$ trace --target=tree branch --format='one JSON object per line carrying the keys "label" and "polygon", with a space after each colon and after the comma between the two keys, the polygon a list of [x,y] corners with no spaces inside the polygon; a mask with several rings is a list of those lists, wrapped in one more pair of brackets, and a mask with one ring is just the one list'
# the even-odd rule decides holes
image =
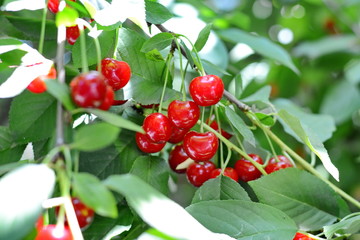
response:
{"label": "tree branch", "polygon": [[[250,110],[250,106],[247,105],[239,100],[229,92],[225,90],[224,93],[224,97],[239,108],[241,110],[245,112],[249,111]],[[153,24],[162,32],[164,32],[173,33],[173,32],[169,30],[161,24]],[[182,55],[187,59],[188,59],[188,57],[185,50],[182,46],[180,46],[180,50]],[[192,66],[192,68],[195,68],[195,66]]]}

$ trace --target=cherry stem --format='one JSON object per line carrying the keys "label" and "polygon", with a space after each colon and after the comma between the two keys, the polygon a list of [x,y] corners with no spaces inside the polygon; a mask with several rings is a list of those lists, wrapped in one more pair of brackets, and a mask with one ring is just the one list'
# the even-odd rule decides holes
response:
{"label": "cherry stem", "polygon": [[280,161],[277,155],[271,140],[268,135],[266,131],[263,131],[264,134],[267,140],[270,147],[272,153],[276,161],[276,162],[280,162]]}
{"label": "cherry stem", "polygon": [[227,157],[223,166],[222,167],[222,173],[224,173],[224,171],[228,164],[231,158],[232,152],[230,148],[228,146],[228,152]]}
{"label": "cherry stem", "polygon": [[[218,131],[220,135],[222,135],[221,132],[220,118],[219,117],[218,108],[215,104],[214,108],[215,110],[215,115],[218,126]],[[223,145],[221,141],[220,144],[220,154],[221,168],[224,169],[226,165],[225,166],[223,155]]]}
{"label": "cherry stem", "polygon": [[85,33],[83,23],[82,21],[78,21],[78,25],[80,32],[80,40],[81,56],[82,68],[82,72],[87,72],[89,71],[88,66],[87,59],[86,48],[86,44]]}
{"label": "cherry stem", "polygon": [[166,68],[165,79],[163,87],[161,96],[159,106],[158,112],[161,113],[162,109],[162,106],[165,94],[167,84],[169,76],[170,68],[170,63],[172,58],[172,54],[170,54],[167,56],[167,60],[166,63],[167,63],[165,67]]}
{"label": "cherry stem", "polygon": [[270,138],[275,142],[291,156],[305,169],[326,183],[336,192],[345,199],[351,203],[358,208],[360,208],[360,202],[351,196],[335,185],[327,179],[314,169],[314,167],[305,160],[294,151],[278,137],[267,127],[263,126],[262,124],[257,122],[254,118],[252,114],[248,113],[247,114],[247,115],[252,122],[256,125],[260,127],[263,131],[267,133]]}
{"label": "cherry stem", "polygon": [[47,7],[47,2],[49,1],[46,1],[46,5],[43,9],[42,17],[41,28],[39,43],[38,50],[41,55],[43,51],[44,40],[45,36],[46,23]]}

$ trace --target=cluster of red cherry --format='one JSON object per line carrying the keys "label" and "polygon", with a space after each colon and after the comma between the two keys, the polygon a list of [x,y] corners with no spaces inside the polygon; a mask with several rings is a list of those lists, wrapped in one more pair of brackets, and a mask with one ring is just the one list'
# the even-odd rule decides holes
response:
{"label": "cluster of red cherry", "polygon": [[[42,215],[38,220],[36,224],[36,228],[38,232],[35,240],[46,240],[53,239],[70,240],[74,239],[69,228],[66,219],[65,221],[65,225],[63,230],[59,230],[59,226],[55,224],[44,225]],[[72,197],[71,199],[75,212],[76,217],[79,225],[82,230],[86,229],[92,222],[94,218],[94,211],[90,208],[84,204],[76,197]],[[59,206],[54,210],[57,216],[59,212]]]}

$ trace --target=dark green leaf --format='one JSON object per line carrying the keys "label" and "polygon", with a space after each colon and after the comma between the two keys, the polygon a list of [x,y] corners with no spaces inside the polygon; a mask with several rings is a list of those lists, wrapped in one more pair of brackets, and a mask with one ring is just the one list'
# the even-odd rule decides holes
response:
{"label": "dark green leaf", "polygon": [[334,234],[355,234],[360,232],[360,216],[358,215],[356,216],[350,217],[342,220],[332,225],[324,226],[324,230],[325,236],[329,239],[331,239],[332,238]]}
{"label": "dark green leaf", "polygon": [[212,23],[211,23],[209,24],[208,24],[203,28],[199,34],[197,39],[194,45],[197,51],[200,52],[205,45],[209,37],[211,31],[212,25]]}
{"label": "dark green leaf", "polygon": [[74,141],[70,146],[75,149],[83,151],[95,151],[110,145],[117,139],[120,129],[110,124],[103,122],[99,122],[101,123],[96,123],[83,126],[75,132]]}
{"label": "dark green leaf", "polygon": [[119,36],[117,48],[117,58],[121,59],[129,64],[131,68],[133,75],[139,75],[153,82],[158,82],[163,83],[162,77],[165,66],[165,62],[161,61],[154,61],[147,58],[145,53],[141,52],[140,50],[147,39],[143,36],[136,32],[130,29],[120,28],[119,31]]}
{"label": "dark green leaf", "polygon": [[140,51],[145,53],[150,51],[154,49],[156,49],[159,51],[160,51],[171,45],[174,38],[173,34],[165,32],[163,33],[159,33],[147,40],[143,45]]}
{"label": "dark green leaf", "polygon": [[62,25],[67,27],[76,25],[76,20],[79,16],[78,12],[74,9],[66,6],[63,10],[58,12],[56,15],[56,24],[58,27]]}
{"label": "dark green leaf", "polygon": [[52,80],[46,80],[47,91],[54,97],[58,100],[61,101],[65,108],[70,111],[74,109],[75,107],[73,102],[70,96],[70,92],[68,86],[64,84],[59,83],[58,81],[50,79]]}
{"label": "dark green leaf", "polygon": [[98,214],[102,216],[106,217],[117,218],[117,212],[116,201],[114,197],[110,191],[100,182],[100,180],[93,175],[88,173],[74,173],[73,176],[73,188],[76,195],[80,198],[83,203],[94,210]]}
{"label": "dark green leaf", "polygon": [[153,24],[161,24],[173,17],[173,14],[164,6],[157,2],[151,1],[152,0],[147,0],[145,1],[146,15],[146,21]]}
{"label": "dark green leaf", "polygon": [[[101,48],[101,59],[105,58],[106,57],[111,57],[114,55],[116,40],[116,30],[111,30],[113,31],[103,31],[98,38]],[[92,65],[97,64],[97,56],[95,44],[93,38],[87,35],[86,36],[86,49],[87,59],[88,65]],[[81,46],[80,41],[76,41],[72,49],[72,55],[73,63],[75,67],[81,67],[82,65],[81,54]]]}
{"label": "dark green leaf", "polygon": [[55,175],[53,171],[45,165],[27,164],[29,165],[22,166],[8,173],[1,178],[0,183],[0,190],[1,194],[0,203],[0,239],[5,239],[20,240],[30,232],[34,227],[34,225],[42,210],[42,203],[51,196],[55,182]]}
{"label": "dark green leaf", "polygon": [[156,49],[154,49],[146,53],[146,58],[147,58],[154,61],[164,61],[164,59],[160,52]]}
{"label": "dark green leaf", "polygon": [[295,73],[299,74],[299,70],[297,68],[294,64],[290,56],[282,47],[278,45],[266,38],[254,35],[243,31],[239,29],[227,29],[219,32],[220,36],[227,41],[234,43],[244,43],[260,54],[279,62],[280,63],[294,71]]}
{"label": "dark green leaf", "polygon": [[23,50],[19,49],[15,49],[15,50],[10,51],[0,54],[0,57],[2,61],[2,64],[7,64],[7,66],[16,65],[20,65],[22,62],[22,58],[27,52]]}
{"label": "dark green leaf", "polygon": [[168,183],[169,177],[169,173],[167,163],[161,158],[153,156],[141,156],[136,158],[130,171],[130,173],[139,177],[147,183],[152,186],[159,191],[168,196],[169,190]]}
{"label": "dark green leaf", "polygon": [[252,145],[255,146],[256,144],[255,138],[252,132],[242,119],[242,118],[235,113],[230,107],[226,107],[225,109],[225,113],[228,118],[229,121],[235,128],[244,138],[244,139]]}
{"label": "dark green leaf", "polygon": [[258,112],[260,113],[255,113],[255,115],[261,123],[265,125],[270,127],[274,125],[275,123],[275,121],[273,117],[269,115],[262,113]]}
{"label": "dark green leaf", "polygon": [[237,200],[242,200],[251,201],[247,193],[238,183],[234,181],[231,178],[221,175],[215,179],[211,179],[207,181],[196,191],[192,200],[192,204],[202,201],[217,200],[228,200],[232,199]]}
{"label": "dark green leaf", "polygon": [[[198,222],[179,205],[166,197],[136,176],[129,174],[124,175],[114,175],[106,179],[104,183],[111,189],[125,196],[128,203],[146,223],[167,235],[177,238],[193,240],[204,239],[220,239],[220,236],[211,232]],[[172,224],[175,220],[178,224]],[[223,239],[233,239],[231,238],[227,238],[223,237]]]}
{"label": "dark green leaf", "polygon": [[265,86],[246,98],[242,98],[241,100],[246,103],[249,104],[256,104],[258,108],[265,108],[269,106],[270,104],[269,100],[271,89],[271,87],[269,86]]}
{"label": "dark green leaf", "polygon": [[6,149],[10,148],[11,144],[12,146],[13,138],[11,132],[8,127],[2,126],[0,126],[0,151]]}
{"label": "dark green leaf", "polygon": [[9,115],[9,120],[10,130],[12,131],[17,142],[23,143],[41,140],[49,137],[54,133],[56,117],[56,102],[53,97],[46,93],[39,94],[35,94],[25,91],[20,95],[16,97],[12,102]]}
{"label": "dark green leaf", "polygon": [[109,112],[96,109],[87,109],[88,112],[93,114],[95,115],[106,122],[118,127],[130,130],[132,131],[144,133],[144,130],[138,125],[115,114]]}
{"label": "dark green leaf", "polygon": [[336,193],[325,183],[309,173],[305,171],[294,168],[288,168],[273,173],[254,181],[249,182],[260,202],[270,205],[283,211],[293,219],[301,229],[306,231],[311,230],[319,230],[325,225],[333,223],[339,214],[339,207]]}
{"label": "dark green leaf", "polygon": [[270,206],[259,203],[239,200],[215,200],[211,201],[205,201],[194,204],[186,208],[188,212],[207,228],[212,231],[220,233],[224,233],[239,240],[262,240],[266,239],[271,240],[291,240],[297,230],[295,223],[283,212]]}
{"label": "dark green leaf", "polygon": [[19,161],[22,156],[24,151],[26,147],[26,144],[21,144],[23,145],[16,145],[8,149],[7,149],[0,151],[0,165],[4,164],[11,163]]}

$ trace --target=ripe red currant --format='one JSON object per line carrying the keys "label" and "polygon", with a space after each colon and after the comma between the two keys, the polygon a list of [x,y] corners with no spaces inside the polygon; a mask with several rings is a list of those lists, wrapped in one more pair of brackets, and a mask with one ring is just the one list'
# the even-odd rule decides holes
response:
{"label": "ripe red currant", "polygon": [[189,165],[186,171],[188,181],[193,185],[196,187],[199,187],[210,178],[210,174],[212,170],[216,168],[214,163],[209,161],[205,162],[199,163],[193,163]]}
{"label": "ripe red currant", "polygon": [[143,124],[143,128],[145,131],[148,138],[152,141],[156,143],[163,143],[169,140],[171,136],[172,130],[172,125],[170,121],[164,114],[160,113],[152,113],[145,118]]}
{"label": "ripe red currant", "polygon": [[[235,169],[239,177],[239,179],[245,182],[251,181],[257,179],[262,175],[260,171],[248,160],[244,158],[242,158],[235,163]],[[263,161],[260,156],[259,156],[255,154],[249,154],[249,155],[252,159],[260,164],[263,164]]]}
{"label": "ripe red currant", "polygon": [[136,135],[135,136],[137,145],[142,152],[149,153],[155,153],[161,151],[164,147],[166,143],[167,142],[161,143],[156,143],[150,140],[147,136],[147,135],[140,133],[136,133]]}
{"label": "ripe red currant", "polygon": [[224,85],[222,79],[217,76],[213,75],[208,75],[204,76],[200,76],[195,78],[190,82],[189,91],[191,96],[196,104],[202,106],[210,106],[215,104],[219,102],[221,99],[223,95],[224,89]]}
{"label": "ripe red currant", "polygon": [[78,25],[74,26],[66,27],[66,38],[68,42],[70,45],[74,45],[76,41],[80,35],[80,31]]}
{"label": "ripe red currant", "polygon": [[207,161],[211,159],[215,154],[218,148],[219,142],[218,144],[218,139],[215,134],[211,132],[200,133],[193,131],[189,131],[184,137],[183,143],[184,149],[188,156],[194,160],[197,161]]}
{"label": "ripe red currant", "polygon": [[73,240],[73,237],[70,230],[68,226],[64,226],[64,228],[63,228],[60,226],[57,227],[57,226],[53,224],[51,225],[47,225],[42,227],[39,231],[35,239],[36,240]]}
{"label": "ripe red currant", "polygon": [[[234,169],[230,167],[226,167],[224,170],[223,175],[231,178],[232,179],[237,182],[239,179],[239,177],[237,173]],[[215,178],[220,175],[222,170],[221,168],[217,168],[217,169],[212,170],[210,174],[210,178]]]}
{"label": "ripe red currant", "polygon": [[188,159],[189,158],[185,151],[184,150],[182,145],[178,145],[173,149],[172,149],[169,155],[169,160],[168,162],[171,169],[175,172],[180,173],[184,173],[186,172],[186,168],[184,169],[176,169],[178,165],[182,163]]}
{"label": "ripe red currant", "polygon": [[114,90],[111,88],[113,87],[107,86],[105,97],[102,103],[99,107],[99,109],[106,111],[107,110],[113,105],[114,101]]}
{"label": "ripe red currant", "polygon": [[276,157],[275,159],[274,157],[270,159],[266,167],[265,166],[265,171],[269,174],[273,172],[278,171],[278,170],[290,167],[293,167],[293,165],[288,158],[282,155],[278,155],[279,162],[276,161]]}
{"label": "ripe red currant", "polygon": [[106,58],[101,61],[101,71],[103,75],[104,75],[106,79],[108,84],[116,91],[122,88],[129,82],[131,75],[131,69],[128,63],[123,61],[119,61],[111,58]]}
{"label": "ripe red currant", "polygon": [[189,129],[193,127],[195,125],[199,118],[200,114],[200,108],[192,101],[186,101],[174,100],[169,104],[168,109],[168,116],[170,120],[176,127],[181,128]]}
{"label": "ripe red currant", "polygon": [[42,75],[34,79],[27,87],[28,90],[34,93],[42,93],[46,91],[46,84],[44,80],[47,79],[56,79],[56,71],[54,67],[51,67],[51,68],[48,74],[46,75]]}
{"label": "ripe red currant", "polygon": [[91,71],[87,73],[83,73],[79,75],[72,80],[70,84],[71,91],[71,95],[73,100],[77,106],[87,108],[96,108],[100,107],[104,100],[106,95],[107,90],[107,86],[105,82],[103,75],[96,71]]}
{"label": "ripe red currant", "polygon": [[172,133],[170,139],[167,141],[170,143],[176,144],[182,141],[183,141],[183,139],[185,135],[189,130],[190,129],[186,129],[178,128],[174,126],[172,126]]}
{"label": "ripe red currant", "polygon": [[295,240],[312,240],[314,239],[304,234],[297,232],[294,238],[292,239]]}

